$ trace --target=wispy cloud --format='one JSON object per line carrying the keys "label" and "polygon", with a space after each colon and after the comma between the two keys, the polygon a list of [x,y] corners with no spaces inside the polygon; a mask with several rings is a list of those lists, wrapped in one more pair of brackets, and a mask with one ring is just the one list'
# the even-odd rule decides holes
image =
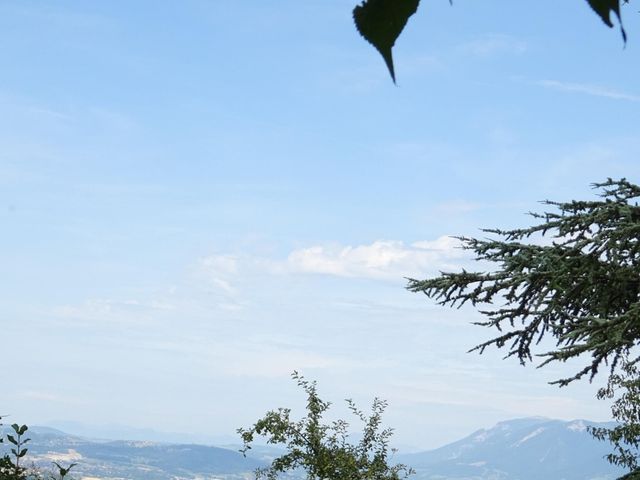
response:
{"label": "wispy cloud", "polygon": [[[384,395],[393,405],[401,405],[405,407],[413,405],[442,405],[466,409],[489,410],[500,404],[500,410],[512,416],[544,416],[569,419],[574,418],[589,408],[576,399],[562,391],[551,389],[545,392],[531,390],[512,392],[495,383],[495,378],[489,381],[480,377],[458,376],[456,372],[446,371],[446,378],[431,379],[427,385],[408,382],[395,382]],[[465,378],[465,383],[459,384],[450,381],[451,378]],[[493,383],[495,387],[486,387]]]}
{"label": "wispy cloud", "polygon": [[242,309],[242,303],[243,293],[240,288],[246,279],[260,275],[273,275],[283,273],[287,270],[286,262],[279,261],[263,257],[245,254],[241,255],[235,254],[219,253],[200,258],[196,267],[204,283],[205,289],[221,297],[219,306],[228,311],[236,311]]}
{"label": "wispy cloud", "polygon": [[288,257],[287,262],[292,270],[298,272],[325,274],[346,277],[359,277],[379,279],[400,278],[428,273],[436,273],[440,270],[458,269],[460,262],[465,256],[459,241],[451,237],[444,236],[432,241],[422,241],[407,245],[400,241],[391,241],[379,240],[370,244],[351,246],[314,246],[293,251]]}
{"label": "wispy cloud", "polygon": [[36,390],[28,390],[26,391],[18,392],[18,397],[25,399],[47,402],[63,403],[68,404],[73,404],[77,405],[86,403],[79,398],[73,397],[66,395],[60,395],[60,394],[48,391]]}
{"label": "wispy cloud", "polygon": [[467,200],[453,200],[451,201],[445,202],[435,205],[434,211],[440,214],[447,215],[454,215],[467,213],[479,210],[479,209],[483,208],[483,205],[479,203],[466,201]]}
{"label": "wispy cloud", "polygon": [[636,95],[623,92],[603,86],[598,85],[566,82],[551,80],[544,80],[536,82],[536,84],[543,87],[556,90],[573,93],[580,93],[588,95],[632,102],[640,102],[640,95]]}
{"label": "wispy cloud", "polygon": [[235,276],[238,272],[240,257],[233,255],[212,255],[201,259],[201,265],[207,273],[212,286],[220,290],[230,296],[234,296],[236,292],[236,288],[231,283],[229,277]]}
{"label": "wispy cloud", "polygon": [[464,44],[459,47],[461,51],[476,57],[488,57],[496,55],[511,54],[520,55],[527,51],[527,44],[523,41],[511,36],[502,34],[487,34]]}
{"label": "wispy cloud", "polygon": [[284,260],[245,256],[224,255],[213,255],[200,259],[200,266],[206,273],[212,286],[220,291],[231,295],[235,293],[234,281],[246,275],[258,273],[274,275],[319,274],[342,277],[388,280],[394,279],[401,280],[405,277],[437,273],[442,270],[458,270],[468,259],[467,253],[460,248],[460,242],[453,237],[443,236],[434,240],[420,241],[408,244],[398,240],[377,240],[369,244],[353,245],[323,244],[292,250]]}
{"label": "wispy cloud", "polygon": [[[268,377],[285,377],[291,374],[293,369],[292,365],[303,371],[319,369],[336,368],[343,369],[356,364],[353,360],[341,357],[327,355],[316,352],[293,349],[274,348],[270,346],[263,346],[259,348],[249,348],[245,345],[241,345],[234,351],[222,356],[214,362],[222,374],[233,376]],[[242,351],[242,355],[237,355],[237,351]],[[234,357],[233,361],[227,360]]]}
{"label": "wispy cloud", "polygon": [[74,324],[79,325],[95,323],[105,323],[113,325],[130,325],[146,326],[154,324],[154,320],[160,312],[169,312],[174,310],[175,306],[164,300],[157,300],[146,302],[134,300],[90,299],[78,305],[61,305],[53,307],[49,313],[56,319],[66,324]]}

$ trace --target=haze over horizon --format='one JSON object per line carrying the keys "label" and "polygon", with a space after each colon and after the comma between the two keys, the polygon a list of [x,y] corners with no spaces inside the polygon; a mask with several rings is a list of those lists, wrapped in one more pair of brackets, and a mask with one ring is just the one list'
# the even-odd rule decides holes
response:
{"label": "haze over horizon", "polygon": [[355,0],[268,3],[263,1],[99,2],[0,1],[0,110],[0,218],[5,226],[0,241],[0,259],[7,273],[0,278],[5,389],[0,390],[0,407],[13,421],[38,425],[66,421],[94,425],[116,424],[198,436],[231,435],[276,407],[291,407],[302,416],[305,396],[290,378],[293,369],[318,382],[320,396],[333,402],[337,416],[350,417],[342,399],[351,398],[365,411],[375,395],[390,401],[384,419],[395,431],[394,442],[424,449],[436,447],[502,420],[528,416],[609,421],[609,405],[593,398],[602,378],[560,388],[547,383],[575,371],[577,364],[523,367],[493,349],[481,355],[465,352],[494,333],[469,324],[482,318],[472,309],[449,310],[404,289],[406,278],[475,267],[451,235],[481,236],[480,228],[527,226],[526,212],[542,210],[539,201],[595,198],[590,184],[613,177],[640,183],[640,65],[640,17],[627,9],[624,23],[630,39],[625,47],[617,30],[605,27],[583,2],[426,2],[409,23],[394,50],[398,87],[394,86],[379,55],[356,33],[350,16]]}
{"label": "haze over horizon", "polygon": [[[211,432],[204,434],[195,434],[188,432],[172,432],[114,424],[84,424],[79,422],[53,421],[46,425],[34,425],[29,427],[30,435],[50,432],[57,432],[96,441],[130,441],[153,442],[168,444],[192,444],[205,445],[231,449],[235,451],[242,443],[237,434],[231,435],[221,435]],[[471,431],[467,432],[452,442],[448,442],[434,447],[424,448],[415,445],[403,444],[392,440],[392,447],[398,450],[398,453],[404,455],[425,452],[444,447],[464,439],[472,438],[483,432],[500,430],[505,425],[513,425],[530,423],[547,422],[554,423],[563,422],[570,431],[579,428],[584,431],[582,424],[590,421],[585,419],[576,419],[569,421],[558,420],[545,417],[527,417],[506,420]],[[281,445],[270,444],[262,437],[256,437],[253,447],[265,447],[283,450]],[[360,433],[354,430],[350,435],[351,441],[357,441],[360,437]]]}

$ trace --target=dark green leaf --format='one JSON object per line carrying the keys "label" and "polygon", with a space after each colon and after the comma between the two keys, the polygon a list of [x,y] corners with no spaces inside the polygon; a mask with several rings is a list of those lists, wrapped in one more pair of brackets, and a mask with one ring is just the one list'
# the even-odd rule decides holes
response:
{"label": "dark green leaf", "polygon": [[419,0],[365,0],[362,4],[355,7],[353,11],[353,17],[357,28],[361,35],[379,51],[383,58],[395,84],[395,74],[392,55],[392,49],[398,37],[404,28],[410,16],[417,11]]}
{"label": "dark green leaf", "polygon": [[623,39],[625,43],[627,39],[625,31],[622,24],[620,10],[620,0],[587,0],[592,9],[593,9],[607,26],[613,27],[613,24],[611,20],[611,12],[614,12],[617,17],[619,22]]}
{"label": "dark green leaf", "polygon": [[7,438],[12,444],[17,445],[18,443],[16,439],[11,435],[7,435]]}

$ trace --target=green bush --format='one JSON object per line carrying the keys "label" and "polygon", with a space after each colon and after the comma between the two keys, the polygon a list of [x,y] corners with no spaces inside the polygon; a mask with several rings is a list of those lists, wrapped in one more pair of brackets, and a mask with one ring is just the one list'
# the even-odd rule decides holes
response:
{"label": "green bush", "polygon": [[389,440],[393,432],[390,428],[381,428],[382,422],[381,417],[387,403],[377,398],[373,401],[371,414],[368,416],[358,409],[351,400],[347,400],[350,411],[365,424],[360,441],[354,444],[349,441],[349,425],[344,419],[328,423],[323,422],[323,414],[328,410],[330,403],[321,399],[317,394],[316,383],[307,381],[295,371],[292,376],[307,395],[307,415],[297,422],[290,419],[290,409],[283,408],[269,412],[249,429],[238,429],[244,444],[243,453],[250,449],[256,435],[266,437],[268,443],[285,446],[286,453],[273,460],[270,467],[256,470],[257,480],[275,480],[281,474],[301,469],[306,473],[308,480],[402,480],[414,473],[412,469],[402,464],[390,465],[389,454],[395,451],[389,447]]}
{"label": "green bush", "polygon": [[[11,433],[0,435],[0,444],[8,445],[10,449],[10,453],[5,453],[0,459],[0,480],[63,480],[68,476],[69,472],[76,464],[72,464],[66,468],[61,466],[57,462],[52,462],[56,469],[55,474],[50,472],[44,472],[35,468],[26,468],[24,460],[28,450],[25,446],[31,439],[24,436],[28,430],[28,425],[11,424]],[[69,478],[66,480],[73,480]]]}

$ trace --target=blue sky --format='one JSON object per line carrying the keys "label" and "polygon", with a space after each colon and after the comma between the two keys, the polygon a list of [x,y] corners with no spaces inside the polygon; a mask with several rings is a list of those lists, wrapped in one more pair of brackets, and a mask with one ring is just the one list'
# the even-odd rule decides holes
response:
{"label": "blue sky", "polygon": [[341,409],[341,399],[351,397],[364,406],[376,395],[390,400],[386,417],[399,443],[430,448],[500,420],[526,415],[607,420],[608,406],[592,398],[597,385],[580,384],[560,390],[546,384],[571,369],[522,367],[493,351],[481,356],[465,352],[492,333],[468,324],[480,317],[471,310],[450,311],[404,289],[406,276],[425,276],[470,264],[447,236],[480,234],[478,228],[524,226],[540,200],[591,197],[590,183],[610,177],[640,181],[640,90],[637,86],[640,21],[631,7],[624,10],[629,41],[625,49],[618,30],[605,28],[584,2],[424,1],[395,47],[397,87],[390,80],[381,57],[355,33],[350,14],[354,1],[226,1],[50,2],[0,2],[0,218],[4,227],[0,238],[3,381],[0,404],[17,421],[42,424],[65,420],[97,425],[113,423],[197,434],[231,434],[272,407],[304,405],[289,375],[294,369],[319,382],[320,390]]}

